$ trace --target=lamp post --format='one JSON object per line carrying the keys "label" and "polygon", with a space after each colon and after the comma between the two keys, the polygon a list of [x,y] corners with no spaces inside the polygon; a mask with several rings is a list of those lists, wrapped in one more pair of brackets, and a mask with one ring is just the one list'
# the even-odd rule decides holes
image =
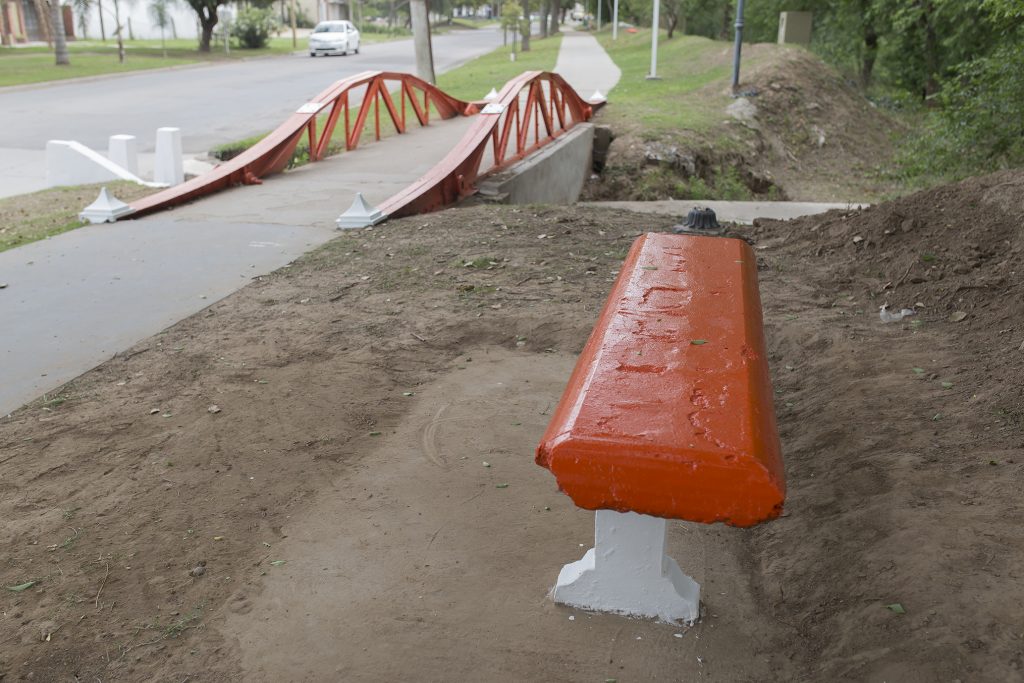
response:
{"label": "lamp post", "polygon": [[735,36],[734,59],[732,86],[733,93],[736,94],[739,88],[742,41],[744,9],[745,0],[737,0],[737,12],[735,24]]}
{"label": "lamp post", "polygon": [[652,30],[651,63],[650,73],[645,77],[649,80],[657,80],[657,52],[659,32],[659,24],[660,0],[654,0],[653,7]]}
{"label": "lamp post", "polygon": [[617,40],[618,13],[619,5],[619,0],[614,0],[613,5],[612,31],[612,35],[613,41]]}

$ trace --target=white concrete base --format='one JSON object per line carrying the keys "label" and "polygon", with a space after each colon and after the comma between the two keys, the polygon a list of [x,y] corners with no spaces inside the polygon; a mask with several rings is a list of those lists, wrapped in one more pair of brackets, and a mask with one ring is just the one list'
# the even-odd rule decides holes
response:
{"label": "white concrete base", "polygon": [[337,229],[355,229],[362,228],[378,224],[385,219],[383,213],[378,209],[369,205],[361,193],[357,191],[355,199],[351,207],[342,214],[336,220]]}
{"label": "white concrete base", "polygon": [[173,186],[184,182],[181,129],[172,127],[157,128],[155,149],[156,155],[154,170],[154,180],[159,183],[163,183]]}
{"label": "white concrete base", "polygon": [[559,603],[583,609],[652,618],[671,623],[679,622],[692,623],[699,618],[700,585],[682,572],[676,562],[665,554],[666,520],[632,512],[622,513],[600,509],[595,515],[595,547],[589,550],[581,560],[564,566],[551,593],[552,599]]}
{"label": "white concrete base", "polygon": [[108,158],[112,161],[136,176],[139,174],[138,165],[138,152],[136,136],[119,134],[110,136],[108,143]]}
{"label": "white concrete base", "polygon": [[79,214],[80,219],[94,224],[115,222],[120,218],[135,212],[130,206],[109,194],[106,187],[102,187],[97,199]]}

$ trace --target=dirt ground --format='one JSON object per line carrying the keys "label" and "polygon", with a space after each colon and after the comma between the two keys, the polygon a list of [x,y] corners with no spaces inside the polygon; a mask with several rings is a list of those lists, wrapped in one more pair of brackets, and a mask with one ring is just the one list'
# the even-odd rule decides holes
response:
{"label": "dirt ground", "polygon": [[[704,618],[690,629],[557,607],[544,597],[562,564],[579,558],[592,541],[592,515],[575,509],[531,455],[628,247],[638,232],[670,227],[658,217],[598,209],[478,206],[407,219],[348,234],[88,372],[46,403],[37,402],[0,421],[0,681],[369,681],[392,680],[698,681],[1006,681],[1024,678],[1019,498],[1024,472],[1024,401],[1020,392],[1024,305],[1018,295],[1024,174],[1003,173],[858,212],[738,229],[755,243],[789,492],[785,517],[752,530],[672,523],[669,552],[703,585]],[[882,324],[879,306],[919,310],[902,322]]]}
{"label": "dirt ground", "polygon": [[[727,80],[717,80],[692,94],[694,100],[723,101],[720,123],[707,131],[678,129],[671,134],[653,137],[642,125],[619,120],[608,122],[611,111],[597,113],[596,124],[609,123],[614,135],[605,170],[586,185],[584,193],[587,200],[740,199],[788,199],[797,201],[874,202],[895,195],[893,183],[884,171],[895,150],[895,141],[906,127],[900,120],[871,103],[860,90],[814,55],[801,49],[779,49],[773,45],[753,45],[750,49],[753,65],[744,69],[741,100],[727,96],[731,91]],[[717,57],[726,65],[731,59],[730,50]]]}

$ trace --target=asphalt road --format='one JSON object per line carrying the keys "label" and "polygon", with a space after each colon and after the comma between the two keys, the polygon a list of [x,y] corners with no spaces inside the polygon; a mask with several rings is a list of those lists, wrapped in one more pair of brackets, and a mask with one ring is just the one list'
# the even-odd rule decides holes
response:
{"label": "asphalt road", "polygon": [[[140,151],[152,150],[156,127],[175,126],[182,129],[185,152],[203,152],[212,146],[272,129],[296,108],[336,80],[366,70],[416,71],[411,39],[364,45],[359,56],[310,58],[307,54],[255,59],[181,69],[147,72],[90,82],[49,83],[43,87],[0,92],[0,150],[43,150],[48,139],[73,139],[95,149],[105,150],[111,134],[132,134],[138,138]],[[492,28],[443,34],[434,38],[435,70],[447,71],[500,45],[500,32]]]}

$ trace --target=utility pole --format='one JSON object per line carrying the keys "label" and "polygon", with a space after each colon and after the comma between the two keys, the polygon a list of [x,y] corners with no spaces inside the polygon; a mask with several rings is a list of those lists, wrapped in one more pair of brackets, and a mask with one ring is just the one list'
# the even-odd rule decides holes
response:
{"label": "utility pole", "polygon": [[654,0],[653,5],[652,30],[651,65],[650,73],[645,77],[649,80],[657,80],[657,54],[659,33],[660,11],[660,0]]}
{"label": "utility pole", "polygon": [[617,40],[618,13],[619,5],[619,0],[614,0],[613,5],[612,31],[612,35],[613,41]]}
{"label": "utility pole", "polygon": [[735,36],[734,59],[732,86],[733,95],[737,93],[739,88],[741,57],[744,10],[744,0],[737,0],[737,12],[735,24]]}
{"label": "utility pole", "polygon": [[417,69],[417,75],[422,79],[432,84],[436,84],[432,51],[428,10],[426,0],[410,0],[410,17],[414,39],[414,47]]}

